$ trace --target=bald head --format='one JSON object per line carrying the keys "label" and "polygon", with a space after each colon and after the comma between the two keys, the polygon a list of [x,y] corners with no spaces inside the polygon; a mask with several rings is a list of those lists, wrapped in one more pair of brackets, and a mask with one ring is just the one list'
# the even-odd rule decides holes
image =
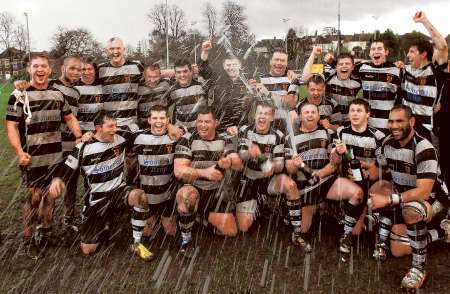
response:
{"label": "bald head", "polygon": [[108,58],[110,62],[113,66],[121,66],[125,63],[124,52],[125,50],[123,41],[119,38],[117,37],[113,37],[108,40],[107,47],[107,52]]}

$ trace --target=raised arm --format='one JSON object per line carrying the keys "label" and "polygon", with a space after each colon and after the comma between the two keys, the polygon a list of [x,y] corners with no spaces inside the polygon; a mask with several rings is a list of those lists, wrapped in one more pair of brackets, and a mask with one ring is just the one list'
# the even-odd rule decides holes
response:
{"label": "raised arm", "polygon": [[314,46],[316,47],[313,47],[312,51],[303,69],[302,78],[303,81],[306,81],[312,74],[312,67],[316,58],[318,58],[322,53],[322,48],[320,47]]}
{"label": "raised arm", "polygon": [[432,61],[436,61],[438,64],[442,64],[448,61],[448,47],[447,43],[445,39],[439,32],[431,23],[423,11],[419,11],[414,14],[413,20],[417,23],[421,23],[423,25],[430,35],[434,44],[434,52]]}

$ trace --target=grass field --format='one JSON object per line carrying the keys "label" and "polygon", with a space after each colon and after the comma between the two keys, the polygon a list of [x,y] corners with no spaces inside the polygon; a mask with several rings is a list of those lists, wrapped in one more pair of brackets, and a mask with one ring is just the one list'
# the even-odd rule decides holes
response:
{"label": "grass field", "polygon": [[[365,234],[355,248],[353,260],[346,264],[338,262],[336,236],[340,228],[333,223],[324,220],[315,226],[316,235],[313,253],[306,256],[289,242],[290,230],[273,218],[256,224],[247,234],[227,239],[212,235],[209,230],[197,225],[195,233],[199,251],[195,259],[187,261],[178,255],[178,242],[174,238],[164,237],[161,232],[149,245],[157,255],[156,261],[146,263],[132,256],[127,249],[130,235],[129,221],[126,216],[122,217],[124,225],[118,230],[115,238],[95,255],[90,257],[81,256],[77,241],[70,247],[49,248],[45,259],[31,260],[23,255],[20,245],[20,209],[23,192],[19,184],[19,173],[4,133],[4,124],[0,125],[0,167],[0,226],[3,236],[3,242],[0,246],[0,293],[393,293],[400,292],[400,281],[410,264],[410,257],[399,259],[391,258],[379,265],[370,258],[374,236]],[[450,286],[450,265],[449,246],[444,244],[431,245],[428,266],[429,280],[421,293],[448,293]],[[4,117],[6,101],[12,87],[2,85],[0,97],[0,115]],[[56,209],[55,218],[59,222],[60,210]]]}

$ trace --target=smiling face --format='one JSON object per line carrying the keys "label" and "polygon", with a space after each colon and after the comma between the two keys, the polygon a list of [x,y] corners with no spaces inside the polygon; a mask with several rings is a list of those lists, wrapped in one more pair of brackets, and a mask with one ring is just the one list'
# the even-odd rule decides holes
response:
{"label": "smiling face", "polygon": [[274,76],[283,76],[287,70],[288,58],[287,54],[280,52],[274,52],[270,61],[271,70],[271,74]]}
{"label": "smiling face", "polygon": [[274,110],[272,107],[263,105],[258,105],[255,112],[255,122],[256,130],[260,133],[266,133],[270,130],[271,124],[274,118]]}
{"label": "smiling face", "polygon": [[310,104],[306,104],[301,108],[300,115],[301,125],[309,128],[313,128],[317,127],[320,117],[319,112],[317,106]]}
{"label": "smiling face", "polygon": [[201,138],[203,139],[210,140],[214,138],[215,134],[216,127],[218,126],[218,122],[217,121],[211,113],[207,113],[205,114],[199,113],[197,117],[196,124],[197,131]]}
{"label": "smiling face", "polygon": [[412,67],[413,68],[417,69],[421,67],[421,65],[427,62],[428,62],[427,53],[426,51],[421,53],[420,53],[418,48],[416,47],[418,46],[411,46],[409,49],[407,56],[408,60]]}
{"label": "smiling face", "polygon": [[365,105],[355,104],[351,104],[349,108],[349,113],[348,113],[351,124],[356,127],[365,126],[363,125],[367,126],[370,113],[365,110],[367,109],[363,106]]}
{"label": "smiling face", "polygon": [[148,87],[149,86],[151,88],[155,88],[161,78],[161,71],[158,69],[153,70],[149,68],[148,67],[145,71],[144,76],[145,81]]}
{"label": "smiling face", "polygon": [[47,88],[48,84],[49,75],[51,74],[51,70],[48,59],[47,59],[43,57],[35,57],[33,58],[32,58],[29,66],[27,70],[31,78],[31,85],[36,88],[38,89],[42,89]]}
{"label": "smiling face", "polygon": [[388,126],[391,133],[395,140],[401,141],[407,138],[410,134],[413,128],[415,122],[413,117],[409,118],[404,110],[400,109],[396,110],[392,110],[389,115]]}
{"label": "smiling face", "polygon": [[189,86],[190,85],[193,78],[193,73],[191,69],[189,69],[188,65],[183,65],[185,66],[179,66],[175,67],[175,77],[180,86],[185,87]]}
{"label": "smiling face", "polygon": [[152,110],[149,117],[148,121],[150,125],[152,134],[157,135],[162,135],[166,133],[168,124],[168,119],[166,111],[154,111]]}
{"label": "smiling face", "polygon": [[108,44],[107,51],[107,55],[110,62],[113,66],[122,66],[125,62],[124,51],[125,53],[124,45],[121,39],[117,38],[113,38]]}
{"label": "smiling face", "polygon": [[369,55],[372,61],[375,65],[380,65],[386,62],[388,54],[389,54],[389,50],[385,49],[384,43],[382,42],[373,42],[370,47],[370,50]]}
{"label": "smiling face", "polygon": [[83,63],[81,67],[81,80],[84,84],[89,85],[93,84],[95,80],[95,74],[96,76],[95,69],[95,68],[93,64],[85,63]]}
{"label": "smiling face", "polygon": [[352,73],[354,66],[352,59],[347,57],[345,58],[341,58],[337,60],[336,69],[337,74],[338,78],[342,80],[346,80],[349,79]]}
{"label": "smiling face", "polygon": [[109,142],[113,142],[114,140],[114,135],[116,134],[117,130],[117,122],[114,118],[105,117],[101,125],[96,125],[96,134],[103,140],[101,141]]}
{"label": "smiling face", "polygon": [[308,101],[314,104],[319,105],[324,94],[325,90],[325,84],[323,83],[316,83],[312,81],[310,82],[309,82],[307,87],[308,95]]}
{"label": "smiling face", "polygon": [[81,62],[79,59],[75,58],[68,58],[64,63],[61,68],[62,75],[65,81],[66,81],[71,84],[73,84],[79,81],[81,76]]}
{"label": "smiling face", "polygon": [[223,67],[229,78],[233,80],[237,78],[239,75],[241,67],[241,64],[239,60],[234,58],[230,59],[225,59],[223,63]]}

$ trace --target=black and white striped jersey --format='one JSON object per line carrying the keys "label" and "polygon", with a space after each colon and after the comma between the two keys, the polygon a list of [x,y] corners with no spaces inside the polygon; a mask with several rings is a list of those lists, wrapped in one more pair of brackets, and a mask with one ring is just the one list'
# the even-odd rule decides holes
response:
{"label": "black and white striped jersey", "polygon": [[429,63],[429,64],[419,69],[415,69],[410,65],[405,66],[403,79],[402,83],[403,95],[402,103],[410,107],[417,120],[427,129],[431,132],[433,128],[433,108],[437,101],[444,78],[443,74],[443,70],[447,68],[447,63],[440,66],[436,64]]}
{"label": "black and white striped jersey", "polygon": [[[272,128],[265,134],[258,133],[254,125],[243,125],[239,131],[239,144],[238,151],[247,151],[252,144],[254,144],[258,146],[262,154],[274,161],[276,161],[284,163],[284,134],[279,130]],[[261,169],[260,164],[256,158],[252,158],[246,162],[243,174],[246,178],[253,180],[265,178],[264,174]]]}
{"label": "black and white striped jersey", "polygon": [[[235,147],[230,139],[221,134],[217,134],[213,140],[205,140],[201,138],[197,132],[191,133],[185,133],[176,146],[175,159],[182,158],[190,160],[192,168],[204,169],[216,165],[218,160],[223,156],[230,153],[235,152]],[[203,190],[213,190],[219,188],[221,182],[215,182],[202,178],[198,178],[192,183],[194,186]]]}
{"label": "black and white striped jersey", "polygon": [[[274,97],[279,97],[284,96],[290,94],[294,94],[291,86],[291,90],[290,92],[291,80],[288,79],[287,72],[282,76],[274,76],[269,73],[261,76],[260,80],[263,85],[268,89],[273,100],[278,99]],[[279,122],[280,120],[285,121],[285,118],[282,117],[282,115],[278,109],[276,109],[274,119]]]}
{"label": "black and white striped jersey", "polygon": [[[285,141],[285,156],[286,160],[290,160],[296,152],[305,163],[305,164],[315,170],[319,170],[327,165],[329,161],[329,146],[331,142],[331,137],[330,132],[323,127],[319,126],[317,129],[311,132],[305,132],[298,128],[295,129],[293,139],[290,134],[287,135]],[[297,182],[304,183],[306,179],[302,171],[299,170],[296,178]]]}
{"label": "black and white striped jersey", "polygon": [[361,81],[353,76],[346,80],[339,79],[335,70],[331,70],[330,74],[325,82],[326,86],[326,95],[336,102],[337,106],[335,120],[331,122],[342,124],[349,121],[348,115],[350,102],[355,99],[358,93],[361,88]]}
{"label": "black and white striped jersey", "polygon": [[211,86],[216,80],[216,76],[206,61],[201,61],[199,64],[199,74],[206,81],[202,83],[197,80],[193,79],[190,85],[185,87],[180,86],[177,81],[168,91],[167,96],[168,105],[174,105],[173,122],[177,125],[187,128],[192,133],[195,129],[195,124],[199,108],[208,105],[208,94]]}
{"label": "black and white striped jersey", "polygon": [[[392,176],[392,181],[396,190],[401,193],[411,189],[416,188],[418,179],[431,179],[436,180],[440,173],[439,169],[437,153],[433,145],[426,139],[416,132],[410,141],[403,147],[390,135],[384,139],[380,150],[380,154],[376,164],[389,168]],[[439,181],[435,181],[435,187],[437,187]]]}
{"label": "black and white striped jersey", "polygon": [[150,113],[150,109],[155,105],[160,105],[167,106],[167,99],[166,95],[170,88],[171,84],[169,80],[164,79],[160,79],[155,87],[152,88],[148,86],[143,82],[138,88],[138,123],[140,127],[144,129],[149,127],[148,122],[148,118]]}
{"label": "black and white striped jersey", "polygon": [[138,86],[142,79],[142,74],[144,69],[141,63],[137,61],[127,61],[121,66],[115,67],[108,62],[99,65],[98,69],[99,81],[102,86],[103,100],[103,109],[112,114],[116,119],[119,127],[137,123],[138,91]]}
{"label": "black and white striped jersey", "polygon": [[124,164],[127,142],[125,138],[116,134],[112,143],[102,142],[93,137],[91,141],[77,144],[70,155],[66,159],[62,172],[62,176],[66,181],[76,169],[80,169],[81,174],[85,177],[85,182],[88,187],[88,201],[91,206],[105,198],[111,197],[112,193],[125,185]]}
{"label": "black and white striped jersey", "polygon": [[81,84],[74,87],[80,94],[78,101],[78,109],[77,118],[81,129],[83,133],[89,131],[95,131],[94,119],[97,113],[103,108],[102,87],[101,85],[95,83],[91,85]]}
{"label": "black and white striped jersey", "polygon": [[389,113],[393,106],[399,102],[401,90],[401,70],[392,63],[387,62],[380,65],[376,65],[372,63],[364,63],[355,67],[354,72],[360,79],[362,84],[363,95],[370,105],[371,111],[371,116],[369,119],[369,125],[381,130],[386,134],[388,134],[388,123]]}
{"label": "black and white striped jersey", "polygon": [[146,194],[150,204],[158,204],[167,200],[173,196],[174,189],[177,184],[173,171],[173,163],[175,151],[176,141],[171,139],[167,134],[161,135],[156,135],[152,134],[150,129],[146,129],[138,132],[133,135],[132,144],[132,153],[137,156],[138,162],[138,166],[139,186]]}
{"label": "black and white striped jersey", "polygon": [[[73,114],[78,118],[78,102],[80,95],[79,91],[72,86],[68,86],[64,85],[60,79],[50,81],[50,85],[61,92],[66,100]],[[63,153],[63,157],[65,157],[71,152],[75,145],[76,138],[71,132],[64,121],[61,125],[62,147]]]}
{"label": "black and white striped jersey", "polygon": [[71,114],[71,110],[62,93],[56,89],[51,87],[44,90],[39,90],[33,87],[29,87],[27,92],[31,117],[27,116],[28,108],[13,95],[9,97],[6,113],[6,120],[9,121],[17,122],[21,139],[22,148],[32,156],[29,164],[26,168],[30,173],[43,175],[48,173],[48,168],[53,165],[60,163],[63,159],[61,140],[61,126],[64,116]]}
{"label": "black and white striped jersey", "polygon": [[[341,116],[340,115],[338,111],[337,104],[336,102],[328,98],[322,97],[320,102],[318,106],[319,111],[320,119],[327,119],[331,122],[336,122],[337,118]],[[301,108],[307,103],[312,103],[307,99],[309,98],[305,98],[301,100],[301,101],[297,103],[296,108],[297,113],[300,115]]]}

